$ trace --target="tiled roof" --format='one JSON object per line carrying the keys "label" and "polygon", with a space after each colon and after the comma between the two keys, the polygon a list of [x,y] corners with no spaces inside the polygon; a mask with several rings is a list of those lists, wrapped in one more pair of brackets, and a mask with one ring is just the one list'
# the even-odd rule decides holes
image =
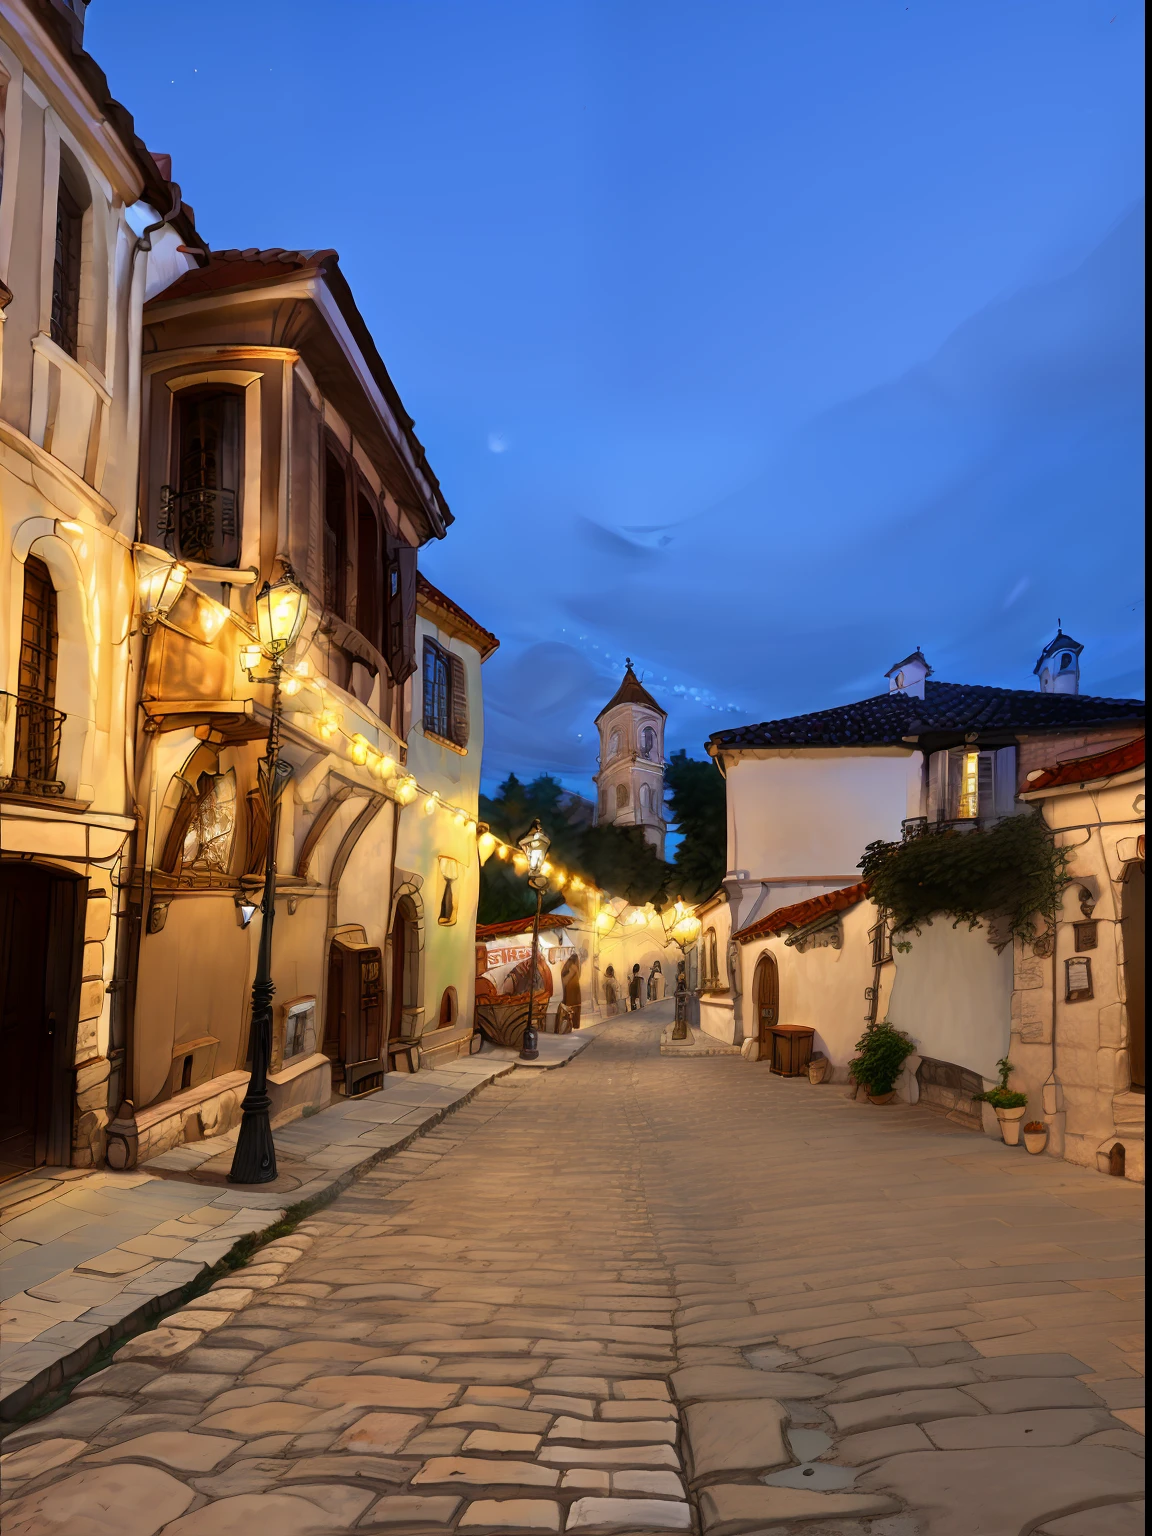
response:
{"label": "tiled roof", "polygon": [[895,691],[836,708],[714,732],[707,747],[714,756],[720,751],[808,745],[819,746],[897,745],[909,738],[926,734],[983,731],[1033,732],[1086,727],[1145,719],[1145,701],[1137,699],[1113,699],[930,681],[926,680],[924,699]]}
{"label": "tiled roof", "polygon": [[638,704],[647,706],[666,718],[666,713],[640,682],[636,676],[630,660],[628,660],[623,680],[614,695],[596,717],[597,721],[610,710],[621,704]]}
{"label": "tiled roof", "polygon": [[1051,768],[1042,769],[1028,776],[1027,792],[1067,785],[1077,785],[1109,777],[1142,766],[1145,761],[1145,738],[1141,737],[1124,745],[1096,755],[1061,761]]}
{"label": "tiled roof", "polygon": [[450,599],[418,572],[417,577],[417,596],[418,604],[422,601],[430,608],[444,610],[455,622],[458,627],[468,632],[468,637],[474,641],[481,656],[481,660],[485,660],[499,647],[500,641],[493,633],[485,629],[462,608]]}
{"label": "tiled roof", "polygon": [[[532,918],[528,917],[487,924],[476,924],[476,941],[517,935],[523,933],[530,933],[532,928]],[[560,914],[543,914],[540,925],[542,932],[567,927],[575,920],[571,916]]]}
{"label": "tiled roof", "polygon": [[742,944],[780,933],[787,927],[800,928],[822,916],[847,909],[866,899],[868,892],[868,883],[864,881],[779,909],[738,931],[734,936]]}
{"label": "tiled roof", "polygon": [[335,258],[337,253],[332,249],[297,250],[248,248],[209,251],[206,265],[183,274],[156,298],[162,302],[240,286],[247,286],[264,279],[280,279],[299,272],[319,269],[326,258]]}

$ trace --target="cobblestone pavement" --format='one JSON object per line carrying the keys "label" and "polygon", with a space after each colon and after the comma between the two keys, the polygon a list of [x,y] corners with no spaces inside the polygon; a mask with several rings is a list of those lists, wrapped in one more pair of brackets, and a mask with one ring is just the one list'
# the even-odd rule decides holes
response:
{"label": "cobblestone pavement", "polygon": [[782,1080],[735,1057],[676,1060],[658,1055],[660,1012],[617,1021],[566,1071],[506,1076],[217,1288],[122,1347],[111,1367],[82,1381],[63,1408],[12,1433],[4,1442],[5,1536],[222,1536],[264,1530],[287,1536],[342,1532],[767,1532],[792,1536],[1125,1536],[1142,1528],[1140,1192],[1126,1183],[992,1143],[918,1107],[857,1105],[839,1088]]}

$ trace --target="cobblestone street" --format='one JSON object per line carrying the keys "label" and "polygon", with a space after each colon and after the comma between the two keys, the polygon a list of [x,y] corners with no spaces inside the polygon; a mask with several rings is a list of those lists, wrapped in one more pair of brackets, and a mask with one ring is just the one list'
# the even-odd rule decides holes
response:
{"label": "cobblestone street", "polygon": [[819,1536],[1133,1536],[1142,1526],[1143,1410],[1141,1191],[1131,1184],[996,1144],[920,1107],[855,1103],[841,1087],[777,1078],[735,1056],[676,1061],[657,1054],[666,1005],[615,1021],[565,1070],[505,1076],[207,1294],[123,1345],[111,1366],[80,1381],[63,1407],[12,1432],[4,1442],[5,1536],[223,1536],[259,1530],[290,1536],[337,1532],[783,1532]]}

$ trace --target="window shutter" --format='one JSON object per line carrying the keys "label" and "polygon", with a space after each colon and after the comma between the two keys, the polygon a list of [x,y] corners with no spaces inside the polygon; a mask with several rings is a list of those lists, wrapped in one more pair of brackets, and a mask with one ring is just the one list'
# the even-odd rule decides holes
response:
{"label": "window shutter", "polygon": [[948,751],[947,756],[948,766],[946,799],[943,819],[950,821],[955,820],[959,817],[960,801],[963,783],[965,748],[953,748]]}
{"label": "window shutter", "polygon": [[992,751],[981,751],[978,757],[977,814],[980,822],[987,822],[994,818],[996,814],[994,775],[995,761],[996,754]]}
{"label": "window shutter", "polygon": [[930,822],[946,819],[948,802],[949,755],[945,750],[932,753],[929,759],[929,797],[928,814]]}
{"label": "window shutter", "polygon": [[416,611],[416,549],[405,544],[389,532],[386,593],[387,633],[386,659],[394,682],[400,686],[416,669],[415,627]]}
{"label": "window shutter", "polygon": [[1016,810],[1016,746],[1010,746],[996,750],[994,769],[994,795],[995,813],[998,818],[1014,814]]}
{"label": "window shutter", "polygon": [[449,658],[451,670],[451,724],[450,737],[459,747],[466,747],[469,739],[469,721],[466,666],[461,656],[453,655]]}

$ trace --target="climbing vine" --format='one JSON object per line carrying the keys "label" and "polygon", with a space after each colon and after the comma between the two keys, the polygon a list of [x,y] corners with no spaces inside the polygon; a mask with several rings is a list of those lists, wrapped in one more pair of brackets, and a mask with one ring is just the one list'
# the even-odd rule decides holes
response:
{"label": "climbing vine", "polygon": [[869,883],[869,895],[888,916],[894,936],[918,932],[937,915],[952,917],[954,927],[964,922],[973,929],[983,921],[995,920],[1006,944],[1013,935],[1027,941],[1036,940],[1035,920],[1038,915],[1049,933],[1054,929],[1062,891],[1067,882],[1068,852],[1056,847],[1052,834],[1037,811],[1005,818],[986,830],[932,832],[900,842],[874,842],[868,845],[858,866]]}

